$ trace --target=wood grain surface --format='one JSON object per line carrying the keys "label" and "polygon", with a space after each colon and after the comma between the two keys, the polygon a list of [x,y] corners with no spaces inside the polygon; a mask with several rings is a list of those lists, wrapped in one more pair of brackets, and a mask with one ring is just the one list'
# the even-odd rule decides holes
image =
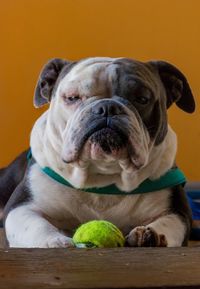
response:
{"label": "wood grain surface", "polygon": [[0,250],[0,289],[8,289],[57,288],[61,289],[68,288],[123,288],[200,288],[200,248],[194,247],[188,248],[132,248],[110,249],[18,249]]}

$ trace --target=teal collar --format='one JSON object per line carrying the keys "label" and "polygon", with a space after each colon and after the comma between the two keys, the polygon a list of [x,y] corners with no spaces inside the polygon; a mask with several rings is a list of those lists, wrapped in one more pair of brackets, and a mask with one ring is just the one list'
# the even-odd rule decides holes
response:
{"label": "teal collar", "polygon": [[[129,192],[122,191],[113,184],[111,185],[99,188],[91,188],[79,189],[82,191],[99,194],[112,195],[125,195],[140,194],[157,191],[164,189],[173,187],[180,184],[184,185],[186,181],[186,179],[183,173],[180,169],[176,168],[171,168],[166,174],[162,176],[158,179],[154,180],[147,179],[140,184],[137,188]],[[60,183],[64,185],[75,189],[69,182],[50,168],[48,167],[43,167],[45,168],[41,168],[43,172],[51,178]]]}
{"label": "teal collar", "polygon": [[[168,171],[162,176],[158,179],[154,180],[147,179],[140,184],[137,188],[129,192],[123,191],[118,188],[113,184],[99,188],[99,187],[80,189],[82,191],[99,194],[112,195],[123,195],[142,194],[157,191],[164,189],[173,187],[177,185],[181,185],[185,186],[186,180],[184,173],[178,168],[173,168]],[[40,169],[48,176],[59,183],[68,187],[76,189],[78,188],[73,187],[69,182],[49,167],[45,167]],[[30,161],[32,158],[32,154],[30,149],[27,155],[27,159]]]}

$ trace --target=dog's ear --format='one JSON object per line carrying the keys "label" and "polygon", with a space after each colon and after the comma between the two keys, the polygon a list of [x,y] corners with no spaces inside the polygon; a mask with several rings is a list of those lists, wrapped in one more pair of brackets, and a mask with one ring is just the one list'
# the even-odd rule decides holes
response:
{"label": "dog's ear", "polygon": [[51,101],[52,92],[57,79],[60,73],[64,66],[70,63],[70,62],[60,59],[56,58],[49,61],[43,68],[39,77],[38,82],[36,86],[34,98],[34,106],[39,107]]}
{"label": "dog's ear", "polygon": [[164,61],[151,61],[150,63],[157,67],[161,80],[165,88],[167,97],[167,109],[171,106],[174,101],[178,107],[184,111],[190,113],[194,112],[195,108],[195,103],[191,89],[186,78],[181,71],[171,64]]}

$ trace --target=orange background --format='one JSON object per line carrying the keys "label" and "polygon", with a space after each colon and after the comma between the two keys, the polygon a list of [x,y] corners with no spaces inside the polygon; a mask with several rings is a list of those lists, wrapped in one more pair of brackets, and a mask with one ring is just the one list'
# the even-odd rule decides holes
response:
{"label": "orange background", "polygon": [[[28,146],[31,127],[36,118],[42,113],[43,109],[36,110],[32,104],[32,99],[35,85],[41,68],[48,59],[56,57],[67,58],[72,60],[90,56],[123,56],[135,58],[140,60],[161,59],[174,63],[184,72],[190,83],[198,105],[200,90],[200,0],[84,0],[0,0],[0,32],[1,42],[0,46],[1,58],[0,81],[0,133],[1,137],[0,148],[0,166],[4,166],[20,152]],[[189,115],[181,111],[175,105],[169,112],[170,123],[177,133],[179,138],[178,164],[185,172],[190,180],[200,180],[200,159],[199,155],[200,143],[200,116],[198,106],[195,114]]]}

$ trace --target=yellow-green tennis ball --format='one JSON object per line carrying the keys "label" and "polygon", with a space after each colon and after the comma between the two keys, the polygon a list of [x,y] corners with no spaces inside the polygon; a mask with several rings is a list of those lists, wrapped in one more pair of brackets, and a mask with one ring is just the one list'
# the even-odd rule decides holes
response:
{"label": "yellow-green tennis ball", "polygon": [[94,220],[86,223],[80,226],[76,231],[73,237],[73,240],[77,247],[97,247],[101,248],[106,247],[123,247],[125,242],[125,239],[122,233],[116,226],[111,223],[107,221],[101,220]]}

